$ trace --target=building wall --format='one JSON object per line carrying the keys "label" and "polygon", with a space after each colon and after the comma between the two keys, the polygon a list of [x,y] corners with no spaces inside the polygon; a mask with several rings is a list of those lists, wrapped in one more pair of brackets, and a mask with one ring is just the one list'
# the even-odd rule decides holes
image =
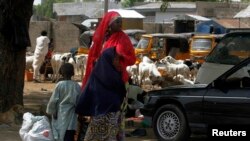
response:
{"label": "building wall", "polygon": [[[40,31],[44,30],[48,31],[48,36],[49,38],[53,38],[54,44],[54,52],[69,52],[71,48],[75,47],[79,47],[79,40],[80,32],[78,28],[72,24],[67,22],[54,22],[44,21],[41,21],[37,22],[30,22],[29,34],[30,36],[31,42],[31,46],[29,50],[29,51],[34,52],[35,47],[36,43],[36,38],[40,36]],[[128,22],[126,29],[143,29],[148,33],[173,33],[175,27],[171,24],[166,24],[158,23],[160,24],[150,23],[142,23],[142,21],[131,21],[129,20],[124,22]]]}
{"label": "building wall", "polygon": [[[197,12],[197,14],[203,16],[207,17],[211,17],[219,19],[224,18],[222,19],[228,18],[232,18],[239,12],[247,7],[250,3],[236,2],[227,3],[211,2],[204,2],[198,1],[200,2],[196,2]],[[241,17],[240,22],[245,24],[250,25],[250,18],[242,18]]]}
{"label": "building wall", "polygon": [[123,29],[143,29],[143,19],[123,19],[123,24],[122,27],[123,25]]}
{"label": "building wall", "polygon": [[148,33],[172,33],[174,32],[174,28],[173,24],[164,23],[166,24],[160,23],[144,23],[143,26],[144,28],[143,29]]}
{"label": "building wall", "polygon": [[246,3],[231,3],[213,2],[204,2],[198,1],[197,3],[196,1],[197,13],[197,14],[203,16],[207,17],[224,18],[231,18],[235,15],[240,11],[248,6],[248,4]]}
{"label": "building wall", "polygon": [[36,38],[40,36],[40,32],[43,30],[45,30],[48,32],[48,36],[50,39],[53,38],[54,44],[54,52],[69,52],[71,48],[80,46],[79,45],[79,38],[80,32],[78,28],[72,24],[67,22],[53,22],[45,21],[47,22],[41,21],[37,22],[30,22],[29,34],[30,36],[31,42],[31,46],[29,49],[29,51],[34,52],[34,51],[36,44]]}
{"label": "building wall", "polygon": [[46,31],[48,32],[48,36],[50,37],[52,33],[51,34],[51,30],[50,30],[52,25],[51,24],[49,21],[41,21],[37,22],[30,22],[29,28],[29,32],[31,44],[31,47],[28,47],[28,50],[32,52],[34,52],[34,51],[36,44],[36,38],[40,36],[41,35],[41,31],[45,30]]}
{"label": "building wall", "polygon": [[[175,12],[156,12],[155,21],[157,23],[162,23],[166,22],[164,23],[169,22],[174,22],[174,20],[173,20],[176,16],[186,14],[186,12],[177,11]],[[191,14],[195,14],[195,12],[190,12],[192,13],[188,13]]]}
{"label": "building wall", "polygon": [[79,38],[80,32],[78,28],[72,24],[67,22],[56,22],[54,23],[53,24],[53,33],[54,33],[53,37],[55,46],[54,49],[55,52],[69,52],[71,48],[78,47],[79,47]]}

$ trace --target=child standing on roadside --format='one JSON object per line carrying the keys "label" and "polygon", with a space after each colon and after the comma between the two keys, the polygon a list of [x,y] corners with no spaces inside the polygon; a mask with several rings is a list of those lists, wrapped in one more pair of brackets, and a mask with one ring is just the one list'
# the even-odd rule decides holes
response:
{"label": "child standing on roadside", "polygon": [[52,95],[48,103],[46,112],[52,116],[52,124],[51,122],[53,134],[56,141],[74,141],[74,138],[75,132],[77,128],[77,115],[75,112],[75,108],[77,101],[78,98],[81,92],[81,88],[79,84],[76,82],[71,80],[71,78],[74,74],[74,69],[73,65],[69,63],[66,63],[61,66],[60,70],[61,76],[62,74],[63,79],[57,83]]}

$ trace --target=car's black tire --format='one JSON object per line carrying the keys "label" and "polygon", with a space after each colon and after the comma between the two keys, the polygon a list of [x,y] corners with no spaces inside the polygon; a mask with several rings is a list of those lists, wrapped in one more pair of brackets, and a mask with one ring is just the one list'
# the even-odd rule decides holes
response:
{"label": "car's black tire", "polygon": [[160,141],[187,141],[190,135],[190,131],[188,126],[187,121],[182,110],[177,106],[172,104],[168,104],[159,108],[156,112],[153,118],[153,127],[155,135],[158,137]]}

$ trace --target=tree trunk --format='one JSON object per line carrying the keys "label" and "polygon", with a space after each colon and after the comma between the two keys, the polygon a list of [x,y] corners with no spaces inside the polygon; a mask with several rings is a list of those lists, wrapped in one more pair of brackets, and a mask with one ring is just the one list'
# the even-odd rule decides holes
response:
{"label": "tree trunk", "polygon": [[15,104],[19,104],[23,105],[23,95],[24,81],[25,59],[26,47],[30,45],[28,30],[30,19],[32,15],[33,7],[33,0],[1,0],[0,3],[0,69],[0,112],[4,112],[8,110]]}

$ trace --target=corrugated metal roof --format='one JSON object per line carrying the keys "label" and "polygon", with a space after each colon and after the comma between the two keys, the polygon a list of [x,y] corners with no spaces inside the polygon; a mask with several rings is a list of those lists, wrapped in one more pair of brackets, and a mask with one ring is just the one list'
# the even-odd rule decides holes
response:
{"label": "corrugated metal roof", "polygon": [[169,2],[169,8],[193,8],[191,9],[196,8],[196,3],[194,2]]}
{"label": "corrugated metal roof", "polygon": [[[196,3],[194,2],[169,2],[169,8],[186,8],[195,9],[196,7]],[[134,6],[128,9],[160,9],[160,8],[162,4],[162,2],[152,2],[150,3],[138,6]]]}
{"label": "corrugated metal roof", "polygon": [[226,28],[250,28],[248,25],[241,22],[239,21],[241,20],[235,19],[218,19],[214,21],[218,22],[217,23],[225,27]]}
{"label": "corrugated metal roof", "polygon": [[182,15],[178,15],[175,17],[171,19],[174,20],[188,20],[203,21],[208,21],[212,19],[210,19],[202,16],[190,14],[184,14]]}
{"label": "corrugated metal roof", "polygon": [[[110,9],[107,11],[114,11],[118,12],[121,16],[123,18],[145,18],[145,17],[136,11],[134,10],[117,9]],[[95,11],[95,15],[92,17],[96,17],[99,18],[103,16],[104,9],[103,11],[103,9],[101,10]]]}
{"label": "corrugated metal roof", "polygon": [[248,7],[242,10],[235,15],[234,18],[250,18],[250,4]]}
{"label": "corrugated metal roof", "polygon": [[136,11],[135,10],[131,10],[119,9],[110,9],[107,11],[115,11],[119,13],[122,18],[142,18],[140,19],[144,18],[145,18],[145,17]]}
{"label": "corrugated metal roof", "polygon": [[159,9],[162,3],[157,2],[155,3],[150,3],[138,6],[134,6],[127,9]]}
{"label": "corrugated metal roof", "polygon": [[211,19],[198,15],[186,14],[186,15],[195,19],[195,20],[202,21],[207,21],[211,20]]}

